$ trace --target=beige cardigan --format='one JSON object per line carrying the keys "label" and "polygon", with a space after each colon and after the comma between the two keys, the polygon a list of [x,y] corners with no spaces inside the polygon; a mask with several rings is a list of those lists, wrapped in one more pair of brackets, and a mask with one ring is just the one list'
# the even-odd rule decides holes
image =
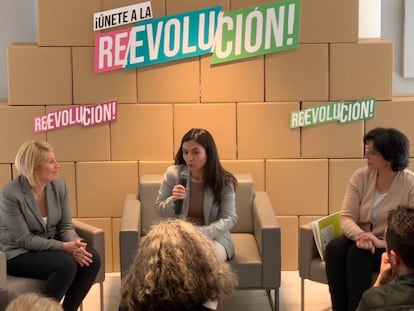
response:
{"label": "beige cardigan", "polygon": [[383,238],[387,221],[388,211],[393,209],[400,205],[404,205],[414,207],[414,173],[407,169],[397,173],[389,190],[380,205],[376,217],[375,224],[371,225],[370,216],[374,198],[376,181],[377,175],[377,171],[372,171],[365,167],[357,169],[351,177],[347,187],[342,205],[340,219],[341,225],[345,235],[350,239],[355,240],[357,235],[364,231],[372,231],[378,238]]}

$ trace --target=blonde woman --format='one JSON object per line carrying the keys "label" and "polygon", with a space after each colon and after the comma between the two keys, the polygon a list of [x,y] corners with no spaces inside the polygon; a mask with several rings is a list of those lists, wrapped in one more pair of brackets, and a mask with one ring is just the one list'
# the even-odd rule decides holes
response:
{"label": "blonde woman", "polygon": [[230,293],[234,290],[237,280],[228,263],[220,260],[215,254],[212,242],[192,224],[183,220],[176,219],[165,221],[153,226],[146,236],[142,238],[134,261],[122,285],[121,304],[120,310],[127,311],[150,311],[154,310],[173,311],[203,311],[216,310],[218,302],[222,296]]}
{"label": "blonde woman", "polygon": [[64,180],[58,178],[60,165],[57,161],[53,147],[49,143],[42,141],[27,141],[20,148],[15,159],[15,165],[21,175],[16,178],[3,188],[0,195],[0,218],[2,222],[2,230],[0,236],[0,248],[6,253],[8,274],[19,277],[24,277],[45,280],[46,284],[42,294],[59,301],[64,297],[62,304],[65,311],[76,311],[92,285],[100,268],[101,263],[98,253],[84,242],[75,232],[70,212],[67,189]]}

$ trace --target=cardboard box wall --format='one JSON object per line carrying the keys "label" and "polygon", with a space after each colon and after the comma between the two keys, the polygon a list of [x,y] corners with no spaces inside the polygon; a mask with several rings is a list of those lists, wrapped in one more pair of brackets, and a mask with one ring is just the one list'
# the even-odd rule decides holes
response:
{"label": "cardboard box wall", "polygon": [[[398,117],[413,115],[410,103],[391,99],[392,71],[389,66],[391,42],[378,41],[358,42],[358,1],[320,0],[303,0],[299,49],[290,52],[268,55],[211,68],[208,56],[128,71],[121,71],[97,75],[93,73],[92,12],[132,4],[128,1],[103,0],[101,4],[93,0],[86,5],[81,1],[65,1],[59,8],[50,0],[39,0],[39,45],[11,45],[9,49],[9,100],[0,110],[1,126],[0,142],[5,146],[0,163],[0,177],[3,183],[11,178],[9,170],[17,149],[24,140],[35,138],[50,140],[56,148],[58,158],[65,161],[61,174],[69,183],[73,215],[105,229],[107,271],[119,271],[118,236],[123,200],[127,192],[138,192],[138,177],[149,173],[163,174],[167,165],[171,164],[183,133],[191,127],[204,127],[213,132],[224,167],[235,173],[252,173],[257,190],[267,190],[282,230],[282,267],[286,270],[297,270],[297,254],[298,226],[302,221],[326,214],[339,208],[345,186],[354,168],[364,165],[361,137],[366,130],[379,125],[400,127],[414,142],[414,133],[409,121]],[[377,105],[377,118],[339,126],[333,124],[305,129],[289,129],[289,113],[314,103],[330,101],[334,98],[350,99],[367,94],[385,101]],[[117,98],[119,105],[118,121],[93,128],[71,128],[34,134],[30,123],[33,117],[72,104],[92,104]],[[255,5],[271,1],[236,0],[200,2],[163,0],[151,2],[155,17],[221,4],[225,10]],[[363,65],[368,60],[370,68],[384,68],[372,75],[375,79],[361,79],[356,92],[334,72],[364,70]],[[340,67],[348,56],[348,64],[358,63],[352,69]],[[345,46],[354,51],[352,60],[343,50]],[[351,141],[351,148],[344,148],[343,139]],[[71,25],[75,11],[78,17],[77,25]],[[43,66],[28,60],[34,58]]]}

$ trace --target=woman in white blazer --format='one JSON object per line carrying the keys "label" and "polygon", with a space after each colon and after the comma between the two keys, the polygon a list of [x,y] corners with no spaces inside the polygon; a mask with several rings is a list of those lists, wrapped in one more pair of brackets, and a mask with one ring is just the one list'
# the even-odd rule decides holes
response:
{"label": "woman in white blazer", "polygon": [[6,252],[8,274],[15,276],[46,280],[46,284],[42,294],[54,298],[59,301],[64,297],[62,304],[65,311],[76,311],[92,285],[100,267],[101,261],[97,252],[86,244],[75,232],[71,217],[68,199],[68,192],[64,181],[58,178],[59,164],[56,160],[54,149],[49,143],[42,141],[27,141],[20,148],[16,156],[15,165],[21,174],[2,189],[0,197],[0,212],[2,227],[0,238],[0,248]]}
{"label": "woman in white blazer", "polygon": [[235,198],[235,188],[237,184],[236,178],[222,167],[214,140],[211,134],[206,129],[193,128],[184,135],[175,157],[175,165],[168,167],[159,191],[155,204],[156,212],[163,217],[178,217],[183,218],[197,225],[202,232],[213,240],[217,255],[220,259],[225,260],[232,258],[234,254],[234,246],[231,238],[230,231],[237,221]]}

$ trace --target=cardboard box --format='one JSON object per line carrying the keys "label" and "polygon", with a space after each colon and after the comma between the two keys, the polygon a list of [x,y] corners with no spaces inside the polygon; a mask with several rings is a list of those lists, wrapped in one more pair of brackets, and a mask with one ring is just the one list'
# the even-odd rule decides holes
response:
{"label": "cardboard box", "polygon": [[209,131],[213,137],[221,160],[228,159],[236,159],[237,142],[236,141],[236,105],[230,103],[226,104],[180,104],[174,105],[174,156],[181,144],[182,137],[192,128],[203,128]]}
{"label": "cardboard box", "polygon": [[78,217],[121,217],[126,193],[133,193],[137,192],[138,186],[138,167],[136,161],[122,162],[110,161],[112,162],[80,162],[76,163],[76,180],[78,204]]}
{"label": "cardboard box", "polygon": [[375,118],[369,119],[365,121],[365,131],[367,132],[376,127],[391,127],[396,128],[406,135],[411,143],[410,146],[410,154],[414,156],[414,130],[412,117],[414,114],[414,97],[393,97],[391,101],[380,101],[376,102]]}
{"label": "cardboard box", "polygon": [[[301,128],[301,158],[356,158],[363,157],[364,147],[362,141],[364,134],[364,120],[342,124],[337,121]],[[307,102],[302,104],[302,110],[308,109],[312,107],[324,104],[325,103],[311,103]]]}
{"label": "cardboard box", "polygon": [[222,10],[227,11],[230,5],[230,0],[206,0],[202,1],[184,0],[177,1],[173,0],[166,0],[166,15],[171,15],[193,11],[211,7],[216,6],[223,6]]}
{"label": "cardboard box", "polygon": [[147,161],[143,160],[138,162],[138,166],[139,178],[140,178],[145,175],[161,175],[165,173],[168,166],[173,165],[174,161],[173,160],[167,161]]}
{"label": "cardboard box", "polygon": [[255,191],[265,191],[265,163],[264,159],[258,159],[256,160],[222,160],[221,163],[225,169],[229,171],[234,174],[249,174],[253,177],[254,187]]}
{"label": "cardboard box", "polygon": [[0,106],[0,141],[3,147],[0,153],[0,163],[13,163],[17,152],[21,145],[26,141],[35,139],[46,140],[46,136],[45,133],[41,133],[35,134],[33,131],[33,119],[35,116],[44,114],[45,108],[40,106],[34,107],[22,107]]}
{"label": "cardboard box", "polygon": [[277,215],[277,220],[283,233],[281,236],[281,269],[284,271],[293,271],[298,270],[298,260],[297,262],[298,254],[298,244],[299,240],[298,229],[298,216],[281,216]]}
{"label": "cardboard box", "polygon": [[263,92],[264,86],[264,60],[263,56],[254,57],[223,64],[211,65],[211,56],[203,56],[201,59],[201,102],[260,102],[264,100],[264,96]]}
{"label": "cardboard box", "polygon": [[0,188],[1,188],[12,180],[11,167],[11,165],[9,164],[0,164]]}
{"label": "cardboard box", "polygon": [[[59,153],[59,160],[64,161],[85,161],[110,160],[110,142],[109,123],[104,123],[85,127],[80,124],[73,125],[68,127],[51,130],[47,132],[48,141],[52,144]],[[59,108],[50,106],[46,108],[46,113],[48,113],[65,108],[69,108],[70,106],[59,107]]]}
{"label": "cardboard box", "polygon": [[114,241],[113,240],[112,223],[111,218],[78,218],[78,220],[101,229],[104,231],[105,243],[105,259],[104,257],[105,265],[105,272],[114,272],[113,267],[113,245]]}
{"label": "cardboard box", "polygon": [[38,10],[38,44],[41,46],[94,46],[93,14],[101,11],[101,0],[89,0],[87,1],[81,0],[61,1],[49,0],[37,0]]}
{"label": "cardboard box", "polygon": [[[102,9],[103,11],[122,7],[136,4],[149,1],[150,0],[102,0]],[[150,2],[153,15],[153,18],[157,18],[160,17],[165,16],[165,4],[166,0],[151,0]]]}
{"label": "cardboard box", "polygon": [[297,49],[265,55],[265,101],[325,101],[328,99],[329,79],[328,75],[329,71],[328,48],[328,44],[300,44]]}
{"label": "cardboard box", "polygon": [[200,68],[199,57],[179,61],[139,68],[137,70],[137,77],[138,103],[163,103],[186,102],[200,102]]}
{"label": "cardboard box", "polygon": [[59,173],[59,177],[63,178],[65,181],[68,190],[70,209],[71,207],[71,213],[72,217],[77,217],[77,198],[75,172],[75,163],[73,162],[60,162],[59,157],[59,150],[55,149],[56,151],[56,156],[59,162],[60,166]]}
{"label": "cardboard box", "polygon": [[34,44],[13,44],[8,47],[8,93],[10,105],[67,105],[72,104],[72,89],[71,52],[70,48],[62,47],[40,47]]}
{"label": "cardboard box", "polygon": [[277,216],[308,215],[314,215],[327,214],[328,208],[328,159],[323,159],[307,160],[309,159],[293,160],[266,160],[266,190],[270,198],[273,207]]}
{"label": "cardboard box", "polygon": [[355,170],[361,167],[367,166],[366,159],[363,158],[359,159],[329,159],[329,209],[328,214],[331,214],[340,210],[341,208],[345,193],[347,187],[350,179]]}
{"label": "cardboard box", "polygon": [[390,100],[392,96],[393,70],[393,46],[391,41],[379,39],[362,39],[357,43],[330,44],[330,65],[329,70],[330,74],[329,91],[331,101],[340,100],[357,100],[369,98],[374,98],[377,100]]}
{"label": "cardboard box", "polygon": [[241,103],[237,104],[237,128],[238,150],[238,159],[286,158],[299,158],[300,154],[300,129],[289,129],[289,119],[291,111],[299,110],[299,102],[285,103],[262,103]]}
{"label": "cardboard box", "polygon": [[115,272],[119,272],[120,270],[120,251],[119,236],[121,225],[121,218],[111,218],[112,230],[112,243],[110,246],[112,250],[112,271]]}
{"label": "cardboard box", "polygon": [[163,160],[171,160],[173,156],[173,112],[172,105],[168,104],[161,104],[157,105],[153,104],[140,104],[136,105],[119,105],[118,110],[118,121],[111,124],[111,160],[152,160],[156,161]]}
{"label": "cardboard box", "polygon": [[231,0],[230,7],[231,10],[235,10],[243,8],[252,7],[262,4],[277,2],[278,0]]}
{"label": "cardboard box", "polygon": [[94,47],[73,47],[73,80],[74,104],[94,104],[106,102],[112,100],[116,100],[120,103],[137,103],[136,76],[136,70],[118,70],[97,74],[94,71]]}
{"label": "cardboard box", "polygon": [[354,43],[358,41],[359,29],[359,0],[302,0],[301,5],[301,15],[299,35],[299,43],[334,43],[343,42]]}

